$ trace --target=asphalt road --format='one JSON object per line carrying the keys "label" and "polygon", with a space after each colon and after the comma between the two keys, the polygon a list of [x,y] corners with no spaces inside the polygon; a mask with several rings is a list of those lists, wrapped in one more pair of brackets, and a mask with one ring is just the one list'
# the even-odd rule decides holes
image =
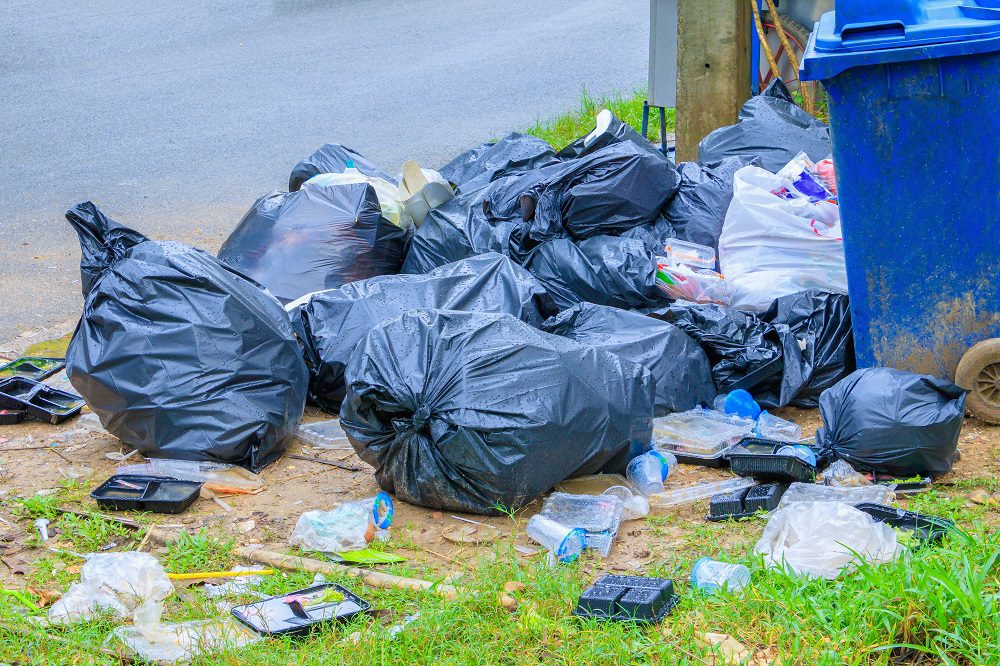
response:
{"label": "asphalt road", "polygon": [[575,106],[583,87],[596,94],[630,89],[645,82],[649,7],[644,1],[566,0],[488,2],[481,0],[180,0],[169,4],[147,0],[6,0],[0,4],[0,284],[0,349],[13,338],[35,339],[79,316],[79,245],[62,214],[75,203],[92,198],[112,217],[155,238],[182,240],[214,252],[250,204],[262,192],[285,187],[290,167],[325,141],[348,144],[392,172],[411,157],[433,168],[470,146]]}

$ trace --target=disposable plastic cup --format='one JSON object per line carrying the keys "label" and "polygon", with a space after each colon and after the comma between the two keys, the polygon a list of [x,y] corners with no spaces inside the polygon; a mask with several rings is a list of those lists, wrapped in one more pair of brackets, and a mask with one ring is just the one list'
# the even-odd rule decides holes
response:
{"label": "disposable plastic cup", "polygon": [[626,478],[644,495],[664,492],[664,481],[669,474],[668,462],[660,452],[654,451],[649,451],[631,460],[626,469]]}
{"label": "disposable plastic cup", "polygon": [[569,528],[555,521],[540,515],[535,515],[529,520],[526,530],[530,538],[539,543],[549,550],[559,562],[569,563],[575,561],[586,547],[586,534],[581,528]]}
{"label": "disposable plastic cup", "polygon": [[629,488],[625,486],[612,486],[606,490],[601,494],[608,495],[612,495],[618,497],[622,500],[623,507],[622,520],[634,520],[642,518],[648,515],[650,510],[650,506],[648,501],[642,494],[636,494]]}
{"label": "disposable plastic cup", "polygon": [[703,557],[696,562],[692,569],[691,579],[692,587],[708,593],[713,593],[722,589],[727,589],[731,592],[737,591],[750,583],[750,571],[746,566],[719,562],[707,557]]}

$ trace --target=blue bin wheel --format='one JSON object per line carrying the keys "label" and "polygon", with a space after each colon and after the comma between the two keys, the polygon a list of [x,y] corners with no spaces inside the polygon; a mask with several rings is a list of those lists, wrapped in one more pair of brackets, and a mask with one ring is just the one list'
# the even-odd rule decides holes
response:
{"label": "blue bin wheel", "polygon": [[968,411],[978,419],[991,424],[1000,424],[1000,338],[992,338],[976,344],[963,356],[956,370],[956,384],[969,391],[966,406]]}

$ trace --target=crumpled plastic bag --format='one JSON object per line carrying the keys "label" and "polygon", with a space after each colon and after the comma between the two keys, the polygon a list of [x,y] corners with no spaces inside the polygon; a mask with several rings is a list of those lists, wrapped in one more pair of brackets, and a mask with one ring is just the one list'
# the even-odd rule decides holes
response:
{"label": "crumpled plastic bag", "polygon": [[146,633],[153,633],[159,622],[164,600],[173,592],[174,588],[163,567],[155,557],[147,553],[133,552],[96,554],[90,557],[81,568],[81,578],[49,609],[48,618],[53,624],[66,624],[88,621],[107,611],[119,618],[126,618],[132,615],[134,623]]}
{"label": "crumpled plastic bag", "polygon": [[847,277],[839,207],[827,201],[812,202],[803,198],[786,199],[772,192],[783,186],[783,179],[761,168],[748,165],[735,174],[733,199],[728,211],[719,241],[719,266],[733,290],[732,307],[740,309],[760,312],[767,309],[775,298],[810,289],[847,293]]}
{"label": "crumpled plastic bag", "polygon": [[263,640],[262,636],[245,627],[231,617],[225,616],[219,618],[160,625],[157,635],[147,635],[135,626],[121,626],[111,632],[105,640],[104,647],[137,656],[145,661],[161,664],[169,664],[188,661],[205,654],[238,649]]}
{"label": "crumpled plastic bag", "polygon": [[[380,493],[373,498],[343,503],[329,511],[314,510],[303,513],[298,520],[288,541],[289,545],[326,553],[336,553],[364,549],[375,537],[380,528],[388,528],[392,520],[392,501],[385,493]],[[388,513],[379,525],[375,524],[376,512],[387,507]]]}
{"label": "crumpled plastic bag", "polygon": [[754,550],[764,556],[765,563],[772,567],[790,569],[794,574],[833,580],[845,571],[856,569],[858,556],[870,564],[882,564],[896,559],[903,551],[891,526],[876,521],[869,515],[846,504],[825,502],[803,502],[772,513]]}

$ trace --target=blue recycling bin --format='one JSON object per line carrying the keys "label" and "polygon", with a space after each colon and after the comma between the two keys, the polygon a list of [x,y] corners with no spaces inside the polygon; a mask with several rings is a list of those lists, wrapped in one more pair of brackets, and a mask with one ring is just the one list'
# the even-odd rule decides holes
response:
{"label": "blue recycling bin", "polygon": [[[960,360],[973,345],[1000,336],[1000,0],[837,0],[835,11],[823,15],[808,45],[801,70],[802,80],[820,80],[828,91],[829,105],[858,367],[887,366],[954,379]],[[996,386],[986,386],[1000,410],[1000,359],[994,348]]]}

